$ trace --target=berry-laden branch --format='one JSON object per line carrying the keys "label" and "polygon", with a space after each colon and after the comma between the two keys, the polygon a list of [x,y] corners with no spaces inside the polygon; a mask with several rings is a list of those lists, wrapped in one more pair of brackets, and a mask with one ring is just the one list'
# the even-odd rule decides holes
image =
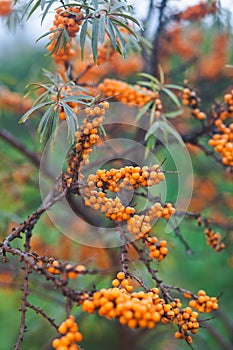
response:
{"label": "berry-laden branch", "polygon": [[[29,268],[42,274],[58,288],[67,299],[67,312],[69,316],[71,302],[78,302],[84,312],[92,313],[97,309],[100,316],[105,316],[109,318],[117,318],[122,325],[126,325],[130,328],[154,328],[157,323],[167,324],[172,323],[178,326],[178,330],[175,334],[176,339],[184,339],[189,344],[193,343],[191,335],[197,333],[201,321],[198,318],[198,313],[209,312],[218,308],[218,298],[207,296],[205,291],[200,291],[196,295],[179,287],[166,285],[158,275],[158,270],[152,267],[154,259],[160,262],[168,255],[167,241],[158,239],[151,234],[151,220],[164,218],[166,220],[177,213],[175,209],[170,203],[162,203],[155,201],[152,206],[139,214],[133,206],[124,206],[117,194],[123,190],[132,191],[141,187],[155,186],[165,180],[165,175],[160,165],[146,166],[141,167],[127,166],[121,169],[99,170],[94,174],[90,174],[86,180],[83,174],[83,169],[89,162],[89,155],[99,139],[98,129],[109,106],[108,102],[102,102],[92,109],[88,107],[85,111],[86,118],[76,134],[76,144],[69,156],[67,173],[62,175],[62,190],[60,184],[51,192],[37,211],[30,215],[27,221],[15,228],[2,245],[2,251],[20,256],[27,268],[26,270],[28,275]],[[82,193],[85,205],[103,213],[120,229],[122,242],[120,262],[122,270],[112,282],[113,288],[87,292],[77,291],[69,287],[69,279],[75,279],[79,274],[88,273],[96,273],[87,270],[85,266],[64,264],[52,258],[50,260],[29,253],[30,245],[30,238],[26,233],[31,232],[42,213],[64,197],[68,190],[75,195],[80,195],[80,186],[82,189]],[[149,289],[140,278],[130,273],[130,261],[128,257],[128,249],[131,245],[137,253],[140,261],[144,265],[157,287]],[[69,318],[66,327],[59,330],[63,337],[54,340],[53,345],[55,349],[62,345],[76,346],[75,342],[82,339],[76,335],[77,327],[72,328],[68,323],[72,323]],[[21,329],[17,347],[22,340],[22,335],[25,327],[26,295],[28,291],[27,276],[25,276],[24,283]],[[25,251],[11,247],[10,243],[26,231]],[[194,297],[184,309],[180,300],[173,297],[172,290],[184,294],[185,298]],[[133,292],[132,279],[138,281],[145,291]],[[136,242],[126,241],[125,228],[135,241]],[[121,225],[125,223],[125,227]]]}
{"label": "berry-laden branch", "polygon": [[[146,193],[149,188],[157,189],[173,171],[165,171],[163,162],[152,164],[145,159],[145,165],[124,162],[124,166],[104,167],[92,170],[101,160],[104,165],[106,157],[92,161],[91,154],[108,136],[102,137],[104,119],[111,110],[110,99],[126,104],[124,108],[136,107],[151,128],[161,121],[167,123],[169,104],[173,103],[180,108],[179,96],[189,117],[193,117],[195,123],[200,123],[199,127],[181,135],[183,142],[195,145],[231,173],[233,168],[233,127],[231,121],[233,114],[233,91],[224,95],[224,103],[215,104],[207,111],[203,111],[198,93],[186,84],[183,88],[167,84],[160,68],[160,82],[156,77],[140,74],[148,81],[132,84],[109,77],[109,71],[98,76],[98,83],[92,84],[85,78],[94,71],[96,65],[103,68],[106,62],[113,67],[128,39],[129,33],[135,30],[124,25],[104,7],[104,2],[92,1],[91,6],[85,1],[80,1],[79,6],[60,1],[53,24],[48,34],[50,41],[47,47],[54,61],[58,75],[51,74],[52,85],[41,85],[48,90],[41,98],[43,108],[49,107],[42,116],[39,129],[44,130],[51,120],[53,125],[65,122],[75,139],[67,158],[67,168],[58,177],[57,183],[37,210],[33,211],[24,222],[20,223],[0,244],[0,253],[5,261],[16,255],[24,271],[23,278],[20,330],[14,350],[19,350],[23,340],[26,327],[26,312],[28,308],[39,314],[59,333],[50,343],[55,350],[81,350],[79,344],[82,340],[82,324],[71,313],[97,314],[109,320],[115,319],[124,330],[136,330],[131,334],[141,334],[140,330],[152,330],[160,324],[176,327],[175,338],[183,340],[192,348],[193,337],[205,326],[223,348],[229,349],[228,343],[200,316],[204,313],[214,313],[219,307],[219,298],[208,295],[205,290],[191,291],[179,286],[166,284],[160,274],[160,266],[172,251],[169,240],[159,225],[169,220],[174,233],[183,245],[187,253],[192,253],[192,248],[184,238],[176,220],[181,217],[195,219],[199,225],[204,228],[207,244],[218,253],[225,247],[219,233],[212,228],[218,226],[230,231],[232,224],[219,225],[200,213],[182,212],[169,202],[162,202],[160,197]],[[85,262],[73,262],[67,256],[63,260],[57,251],[49,256],[31,248],[34,228],[45,212],[64,198],[68,199],[70,206],[82,214],[78,204],[82,201],[84,214],[79,216],[86,218],[89,224],[108,223],[115,228],[116,234],[120,234],[120,246],[114,249],[114,266],[90,269]],[[64,297],[64,313],[66,318],[60,325],[41,308],[29,302],[29,277],[31,273],[45,279],[46,284]],[[75,47],[75,38],[79,30],[82,49],[85,45],[86,35],[90,35],[94,61],[85,61],[82,69],[75,71],[75,57],[79,49]],[[165,11],[169,2],[164,0],[158,5],[159,23],[154,37],[153,62],[158,60],[159,38],[165,25]],[[20,143],[4,129],[0,129],[0,137],[27,156],[35,165],[39,166],[39,158]],[[106,146],[114,158],[127,156],[136,147],[121,151]],[[157,156],[164,146],[157,139],[152,149]],[[125,192],[133,199],[125,205],[121,195]],[[141,140],[141,133],[134,138],[140,140],[140,145],[148,146],[147,139]],[[24,248],[15,247],[16,242],[24,237]],[[87,206],[98,219],[88,218]],[[147,198],[147,207],[142,210],[139,205]],[[182,96],[173,93],[170,89],[182,90]],[[128,6],[120,1],[115,1],[119,8]],[[172,143],[176,137],[172,134],[166,139]],[[180,20],[193,17],[187,12]],[[111,282],[105,277],[114,271]],[[31,111],[39,111],[36,102]],[[22,119],[27,119],[31,114],[27,111]],[[150,9],[154,10],[156,6],[150,1]],[[149,69],[157,71],[157,63]],[[84,118],[79,115],[80,109],[84,112]],[[4,103],[9,105],[9,99],[5,98]],[[101,36],[102,46],[97,45]],[[81,226],[81,219],[75,223]],[[204,5],[205,14],[209,11]],[[167,105],[164,93],[169,100]],[[86,278],[88,287],[83,283]]]}

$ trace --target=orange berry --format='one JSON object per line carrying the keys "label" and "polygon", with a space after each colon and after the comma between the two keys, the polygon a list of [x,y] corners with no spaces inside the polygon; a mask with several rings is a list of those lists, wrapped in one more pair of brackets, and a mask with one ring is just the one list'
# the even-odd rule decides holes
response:
{"label": "orange berry", "polygon": [[125,277],[125,273],[123,272],[118,272],[117,275],[117,279],[119,280],[123,280]]}

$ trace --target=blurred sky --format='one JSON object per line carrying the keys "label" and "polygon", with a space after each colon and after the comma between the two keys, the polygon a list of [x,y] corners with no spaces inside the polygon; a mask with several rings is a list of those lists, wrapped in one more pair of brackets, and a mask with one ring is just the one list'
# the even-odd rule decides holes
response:
{"label": "blurred sky", "polygon": [[[7,52],[12,52],[11,48],[19,46],[22,41],[25,41],[27,45],[34,45],[37,38],[48,30],[53,20],[53,17],[47,16],[42,26],[40,22],[39,12],[28,21],[24,24],[22,28],[18,28],[16,32],[12,31],[10,33],[6,26],[5,19],[0,18],[0,57]],[[138,13],[138,17],[143,18],[143,17],[147,10],[149,2],[149,0],[134,0],[133,2],[136,8],[136,12]],[[173,6],[178,9],[181,9],[187,7],[187,0],[170,0],[169,4]],[[233,12],[233,0],[221,0],[222,6],[227,8]],[[189,0],[188,3],[189,6],[201,2],[198,0]],[[46,39],[37,44],[38,45],[44,45]]]}

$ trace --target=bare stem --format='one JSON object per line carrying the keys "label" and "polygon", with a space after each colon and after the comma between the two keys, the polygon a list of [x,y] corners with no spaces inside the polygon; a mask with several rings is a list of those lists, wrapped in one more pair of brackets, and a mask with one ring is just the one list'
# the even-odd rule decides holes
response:
{"label": "bare stem", "polygon": [[58,326],[54,321],[54,319],[50,318],[42,309],[32,304],[26,300],[26,303],[25,303],[27,307],[33,310],[38,314],[39,314],[44,318],[57,330],[58,330]]}

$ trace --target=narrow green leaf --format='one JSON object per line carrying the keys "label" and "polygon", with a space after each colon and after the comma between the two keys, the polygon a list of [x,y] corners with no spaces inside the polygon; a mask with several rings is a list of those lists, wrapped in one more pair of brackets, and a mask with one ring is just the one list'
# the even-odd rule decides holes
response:
{"label": "narrow green leaf", "polygon": [[92,96],[82,95],[76,95],[78,96],[67,97],[61,100],[64,102],[79,102],[83,100],[88,101],[92,101],[93,99],[93,97]]}
{"label": "narrow green leaf", "polygon": [[70,36],[68,34],[66,29],[64,27],[63,35],[64,33],[64,37],[66,41],[67,42],[68,42],[70,46],[72,46],[71,39],[70,41]]}
{"label": "narrow green leaf", "polygon": [[87,31],[88,22],[89,21],[85,20],[82,25],[80,33],[80,42],[81,52],[81,56],[82,60],[84,60],[85,46],[86,37]]}
{"label": "narrow green leaf", "polygon": [[151,135],[152,135],[156,136],[155,132],[160,129],[161,123],[161,121],[156,120],[154,123],[147,132],[145,136],[145,141],[147,141]]}
{"label": "narrow green leaf", "polygon": [[24,9],[22,18],[24,19],[30,7],[34,1],[35,0],[30,0],[27,5]]}
{"label": "narrow green leaf", "polygon": [[40,3],[42,12],[44,9],[44,7],[46,3],[46,0],[41,0]]}
{"label": "narrow green leaf", "polygon": [[99,22],[100,23],[99,32],[100,37],[99,39],[102,44],[104,43],[105,35],[105,28],[106,16],[105,14],[101,14]]}
{"label": "narrow green leaf", "polygon": [[135,18],[129,15],[121,13],[110,13],[111,16],[114,16],[112,15],[125,18],[135,23],[136,25],[137,23],[137,26],[141,27],[141,25],[139,21]]}
{"label": "narrow green leaf", "polygon": [[183,139],[182,138],[176,130],[171,126],[168,123],[162,122],[162,128],[165,132],[166,130],[169,135],[169,133],[174,136],[175,140],[176,138],[178,142],[182,145],[184,145]]}
{"label": "narrow green leaf", "polygon": [[46,105],[50,105],[54,102],[52,101],[47,101],[49,102],[44,102],[40,104],[33,107],[22,116],[19,121],[19,124],[23,123],[29,119],[33,113],[46,106]]}
{"label": "narrow green leaf", "polygon": [[164,72],[160,64],[159,63],[158,67],[160,79],[160,83],[163,84],[164,84],[165,79]]}
{"label": "narrow green leaf", "polygon": [[166,88],[162,88],[161,91],[162,91],[169,96],[169,97],[172,101],[177,107],[181,107],[180,101],[179,100],[175,94],[170,90]]}
{"label": "narrow green leaf", "polygon": [[117,52],[122,56],[124,57],[124,55],[122,51],[120,46],[117,44],[116,48],[116,52]]}
{"label": "narrow green leaf", "polygon": [[74,134],[78,127],[78,121],[77,117],[75,113],[71,107],[64,103],[62,103],[62,106],[64,110],[66,117],[67,124],[68,130],[68,138],[73,144],[74,140]]}
{"label": "narrow green leaf", "polygon": [[172,89],[176,89],[182,91],[183,91],[184,87],[174,84],[166,84],[165,87],[166,88]]}
{"label": "narrow green leaf", "polygon": [[46,91],[40,95],[39,96],[34,102],[34,105],[38,105],[39,103],[46,102],[44,101],[48,99],[48,91]]}
{"label": "narrow green leaf", "polygon": [[92,0],[93,5],[96,11],[97,10],[98,10],[99,5],[98,0]]}
{"label": "narrow green leaf", "polygon": [[145,86],[151,88],[152,86],[151,87],[152,82],[150,81],[151,82],[147,81],[143,81],[139,80],[138,82],[137,80],[137,84],[142,85],[140,86]]}
{"label": "narrow green leaf", "polygon": [[93,58],[95,63],[96,63],[98,55],[98,42],[99,24],[99,20],[96,18],[94,18],[92,26],[92,35],[91,42]]}
{"label": "narrow green leaf", "polygon": [[126,24],[120,21],[115,18],[111,18],[111,21],[114,22],[119,26],[121,26],[125,28],[134,36],[137,41],[138,39],[138,37],[134,30],[131,28]]}
{"label": "narrow green leaf", "polygon": [[114,30],[113,24],[112,24],[110,19],[107,16],[107,27],[108,33],[110,37],[112,46],[113,46],[114,50],[116,50],[116,36]]}
{"label": "narrow green leaf", "polygon": [[50,119],[54,112],[54,106],[50,106],[50,107],[43,115],[39,124],[38,129],[38,133],[40,133],[40,142],[42,141],[47,125]]}
{"label": "narrow green leaf", "polygon": [[[43,38],[51,34],[52,33],[57,32],[63,30],[60,28],[56,28],[58,29],[55,29],[51,31],[47,32],[39,37],[36,41],[36,43]],[[53,40],[50,40],[51,43]]]}
{"label": "narrow green leaf", "polygon": [[56,138],[56,134],[57,136],[56,130],[58,125],[59,119],[59,108],[57,108],[54,114],[52,120],[51,118],[50,130],[49,134],[52,135],[52,140],[54,141]]}
{"label": "narrow green leaf", "polygon": [[132,3],[134,2],[126,2],[124,3],[117,3],[113,6],[111,8],[111,12],[119,9],[123,7],[124,9],[124,7],[128,7],[134,4]]}
{"label": "narrow green leaf", "polygon": [[165,118],[162,120],[156,120],[155,122],[150,128],[147,133],[145,137],[145,140],[149,140],[147,139],[152,135],[156,136],[155,137],[159,136],[159,139],[161,139],[163,133],[164,138],[164,142],[167,144],[169,141],[169,134],[173,136],[183,147],[184,143],[182,139],[182,138],[176,130],[170,125],[169,124]]}
{"label": "narrow green leaf", "polygon": [[[40,0],[38,0],[34,5],[29,13],[27,17],[27,21],[37,9],[40,5]],[[32,1],[31,1],[28,8],[30,7],[30,5],[34,2]]]}
{"label": "narrow green leaf", "polygon": [[148,158],[150,151],[154,149],[156,142],[156,137],[154,135],[150,135],[150,136],[147,141],[146,145],[145,154],[145,158]]}
{"label": "narrow green leaf", "polygon": [[104,136],[107,136],[107,134],[104,127],[102,126],[104,125],[100,125],[100,127],[98,129],[100,134]]}
{"label": "narrow green leaf", "polygon": [[[51,86],[51,85],[46,84],[34,83],[30,83],[32,84],[28,84],[27,87],[30,87],[34,85],[37,85],[36,89],[40,89],[41,87],[47,90],[45,91],[48,92],[49,92],[53,94],[55,93],[55,91]],[[36,103],[37,102],[33,103],[36,104]]]}
{"label": "narrow green leaf", "polygon": [[154,81],[159,87],[160,83],[160,82],[157,78],[150,74],[146,73],[138,73],[137,75],[147,78],[151,81]]}
{"label": "narrow green leaf", "polygon": [[136,117],[136,121],[138,121],[148,110],[153,103],[153,101],[151,101],[149,102],[143,106],[139,112]]}
{"label": "narrow green leaf", "polygon": [[151,109],[150,118],[150,124],[151,126],[153,122],[155,118],[155,116],[156,104],[154,103]]}
{"label": "narrow green leaf", "polygon": [[43,13],[41,21],[41,25],[42,24],[45,18],[54,2],[55,1],[48,1],[48,4],[46,8]]}
{"label": "narrow green leaf", "polygon": [[166,118],[170,118],[171,120],[171,118],[175,118],[183,113],[183,110],[181,109],[178,110],[169,112],[168,111],[165,115]]}
{"label": "narrow green leaf", "polygon": [[50,55],[51,55],[57,52],[61,49],[63,42],[63,34],[64,33],[60,32],[57,37],[54,37],[54,40],[56,40],[56,43],[52,51],[47,54]]}
{"label": "narrow green leaf", "polygon": [[120,42],[121,46],[123,50],[123,56],[125,59],[126,55],[126,45],[121,33],[118,28],[114,23],[114,21],[112,24],[114,28]]}

